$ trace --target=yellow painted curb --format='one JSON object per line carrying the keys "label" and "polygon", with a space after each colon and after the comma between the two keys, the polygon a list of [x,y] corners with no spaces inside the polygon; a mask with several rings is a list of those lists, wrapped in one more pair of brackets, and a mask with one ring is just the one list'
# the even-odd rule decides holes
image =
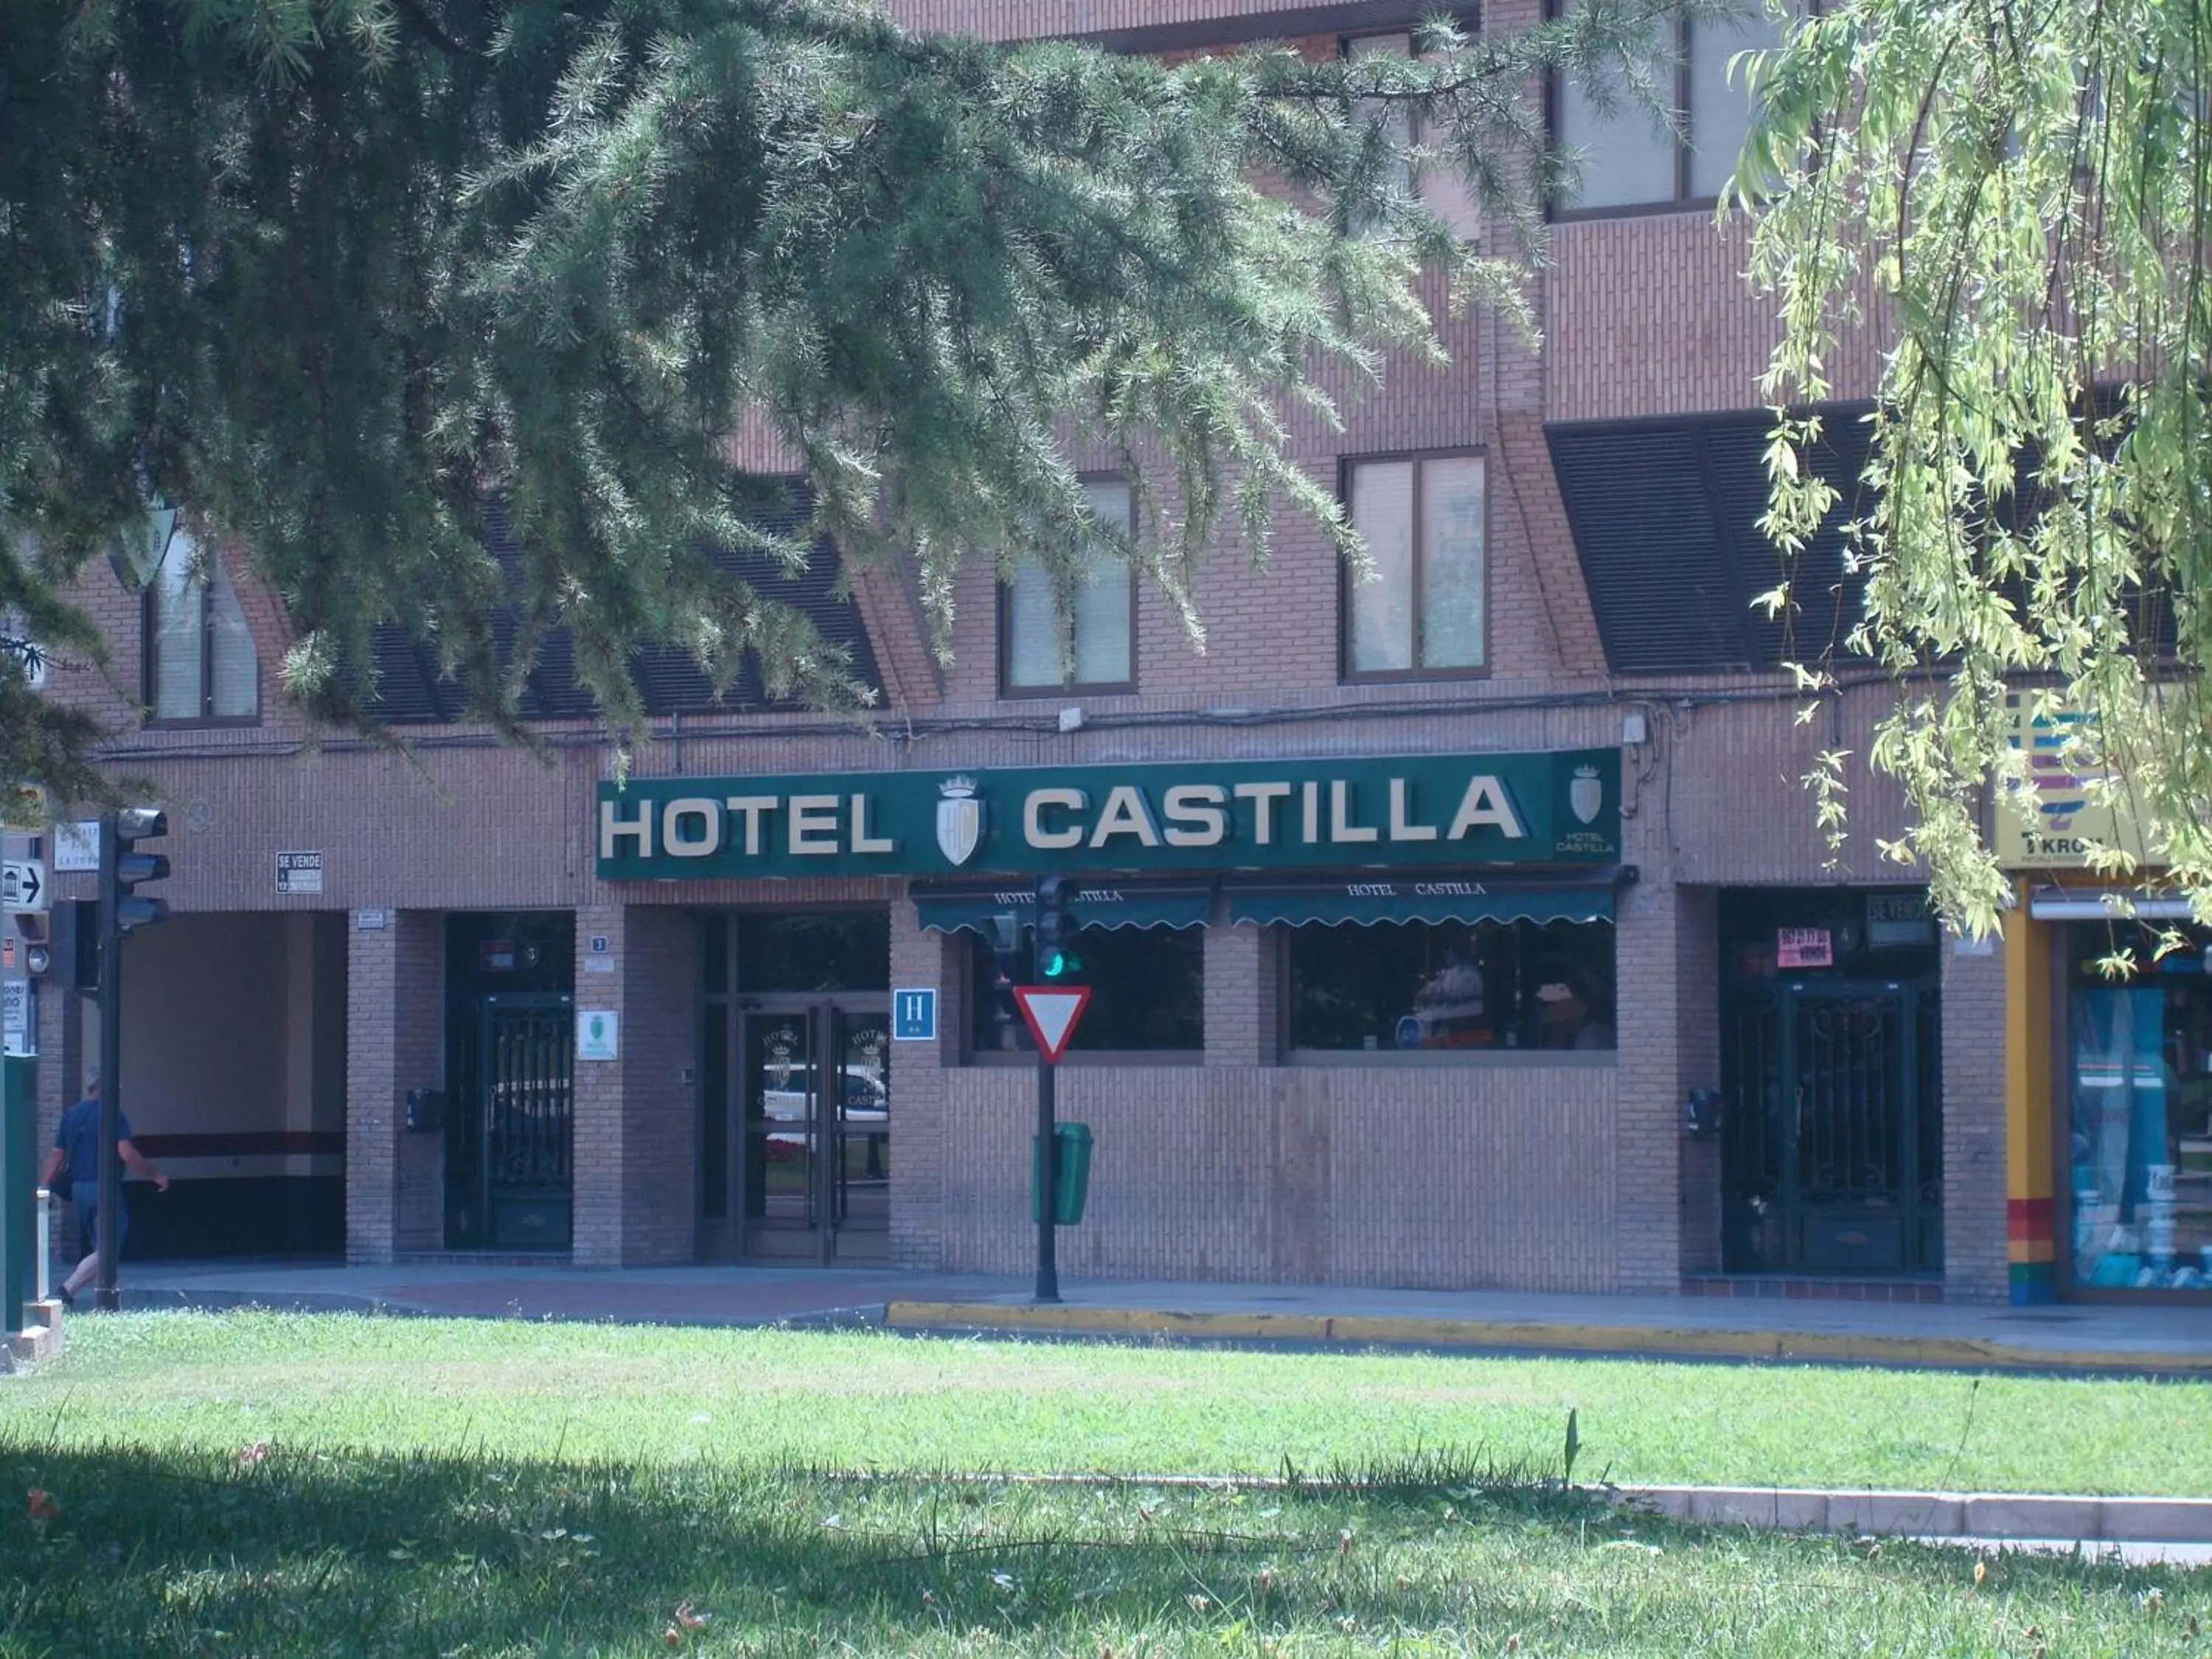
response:
{"label": "yellow painted curb", "polygon": [[1550,1351],[1625,1356],[1723,1358],[2023,1370],[2115,1370],[2184,1376],[2212,1376],[2212,1353],[2197,1355],[2098,1350],[2052,1350],[1980,1339],[1718,1329],[1707,1328],[1249,1312],[1193,1311],[1122,1307],[893,1300],[886,1304],[884,1323],[892,1328],[985,1330],[1133,1337],[1162,1337]]}

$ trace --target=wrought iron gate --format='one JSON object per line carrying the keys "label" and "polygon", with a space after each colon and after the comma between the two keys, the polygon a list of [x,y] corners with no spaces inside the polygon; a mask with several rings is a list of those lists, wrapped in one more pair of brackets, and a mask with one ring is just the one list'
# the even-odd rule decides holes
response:
{"label": "wrought iron gate", "polygon": [[471,1080],[463,1110],[447,1131],[448,1244],[459,1247],[562,1251],[570,1247],[573,1189],[573,999],[564,994],[489,995],[482,1000],[462,1074]]}
{"label": "wrought iron gate", "polygon": [[1729,1272],[1934,1272],[1942,1267],[1942,1129],[1938,991],[1932,984],[1906,981],[1820,983],[1765,981],[1741,983],[1728,996],[1723,1027],[1723,1261]]}

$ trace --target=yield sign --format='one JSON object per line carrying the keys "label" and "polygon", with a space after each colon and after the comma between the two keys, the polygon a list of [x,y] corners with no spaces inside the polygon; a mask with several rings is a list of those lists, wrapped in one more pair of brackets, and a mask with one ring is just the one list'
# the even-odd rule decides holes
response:
{"label": "yield sign", "polygon": [[1055,1064],[1064,1053],[1091,996],[1090,987],[1016,987],[1012,993],[1044,1060]]}

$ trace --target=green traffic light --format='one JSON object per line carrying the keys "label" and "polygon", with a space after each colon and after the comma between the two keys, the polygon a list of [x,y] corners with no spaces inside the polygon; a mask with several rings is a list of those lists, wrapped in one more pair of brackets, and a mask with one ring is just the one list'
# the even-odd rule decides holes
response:
{"label": "green traffic light", "polygon": [[1079,958],[1065,951],[1053,950],[1046,952],[1042,957],[1042,973],[1046,979],[1055,979],[1080,970],[1082,965]]}

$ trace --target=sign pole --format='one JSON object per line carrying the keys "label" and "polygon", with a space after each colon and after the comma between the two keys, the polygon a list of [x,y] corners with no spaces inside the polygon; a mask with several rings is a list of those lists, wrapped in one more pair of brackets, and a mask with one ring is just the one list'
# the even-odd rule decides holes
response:
{"label": "sign pole", "polygon": [[1035,1300],[1040,1304],[1060,1301],[1056,1261],[1056,1240],[1059,1158],[1056,1118],[1056,1070],[1091,994],[1086,988],[1032,986],[1014,987],[1014,1001],[1037,1045],[1037,1147],[1035,1160],[1038,1234],[1037,1268]]}
{"label": "sign pole", "polygon": [[1041,1053],[1037,1067],[1037,1133],[1040,1146],[1039,1169],[1037,1267],[1034,1301],[1042,1304],[1058,1304],[1060,1299],[1056,1259],[1057,1134],[1056,1123],[1055,1065]]}
{"label": "sign pole", "polygon": [[119,887],[118,865],[120,848],[116,816],[112,811],[101,817],[100,832],[100,1029],[99,1075],[96,1249],[99,1258],[95,1297],[96,1307],[110,1313],[119,1310],[116,1231],[121,1185],[118,1140],[121,1032]]}
{"label": "sign pole", "polygon": [[[1060,1301],[1056,1259],[1056,1085],[1054,1056],[1041,1042],[1037,1060],[1038,1212],[1037,1261],[1034,1299],[1038,1304],[1056,1304]],[[1032,932],[1030,981],[1034,983],[1037,940]]]}

